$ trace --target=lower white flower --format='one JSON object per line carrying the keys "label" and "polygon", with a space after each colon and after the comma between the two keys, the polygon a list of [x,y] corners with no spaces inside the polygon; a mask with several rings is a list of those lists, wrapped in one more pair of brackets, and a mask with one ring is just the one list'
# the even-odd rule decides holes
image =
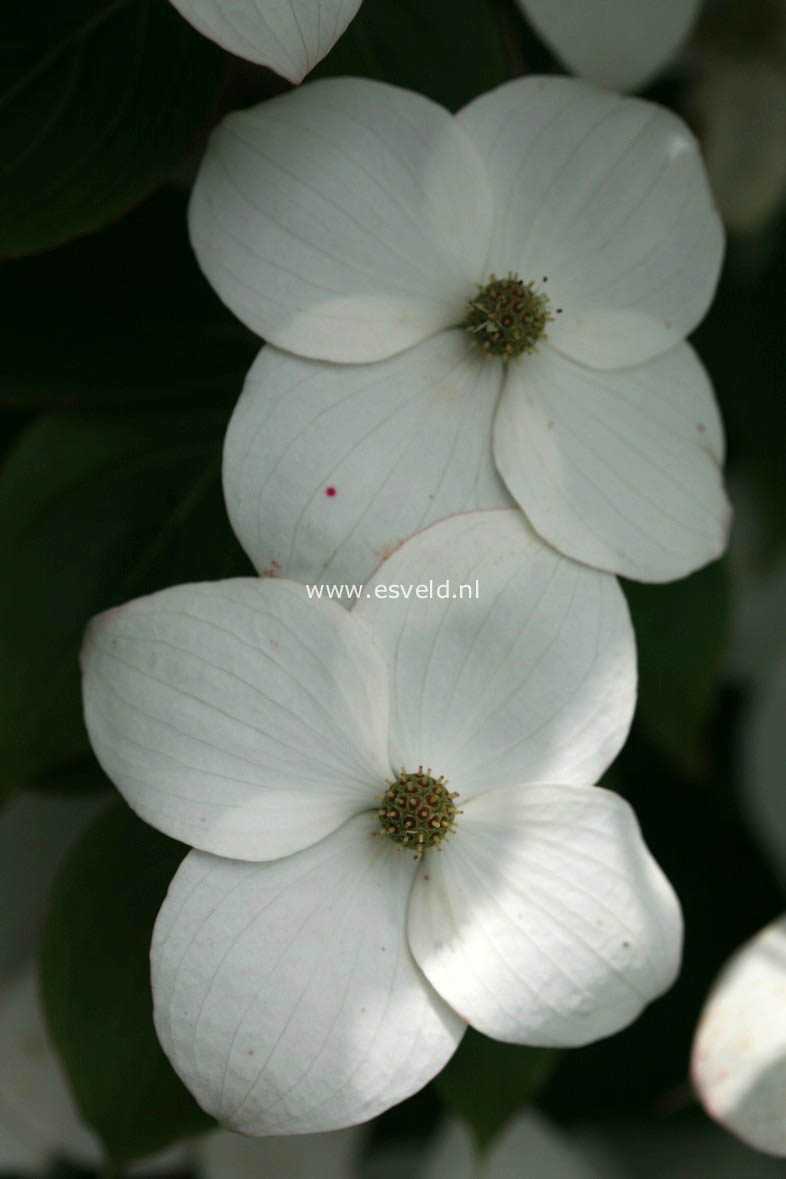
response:
{"label": "lower white flower", "polygon": [[700,1019],[693,1047],[692,1076],[700,1098],[710,1115],[755,1149],[786,1158],[786,914],[760,932],[734,955],[717,979]]}
{"label": "lower white flower", "polygon": [[[673,891],[645,847],[630,807],[616,794],[591,787],[625,741],[635,701],[635,651],[626,605],[615,579],[566,559],[540,541],[517,512],[502,510],[453,517],[412,538],[385,561],[351,614],[331,601],[313,600],[303,585],[276,579],[244,579],[169,589],[101,616],[90,625],[84,650],[85,708],[91,740],[103,766],[141,817],[195,847],[179,868],[157,921],[152,948],[155,1019],[159,1037],[176,1070],[203,1106],[232,1129],[256,1135],[320,1131],[367,1119],[422,1087],[453,1054],[467,1023],[498,1040],[543,1045],[579,1045],[619,1030],[671,983],[679,966],[682,918]],[[425,581],[479,584],[480,598],[383,600],[376,585],[414,586]]]}

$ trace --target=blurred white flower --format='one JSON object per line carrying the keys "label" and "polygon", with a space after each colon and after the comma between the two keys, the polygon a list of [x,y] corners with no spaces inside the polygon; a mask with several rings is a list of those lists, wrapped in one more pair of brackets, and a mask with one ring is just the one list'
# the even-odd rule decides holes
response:
{"label": "blurred white flower", "polygon": [[692,1105],[677,1111],[653,1111],[645,1118],[623,1118],[572,1128],[571,1141],[581,1149],[582,1157],[588,1159],[609,1179],[706,1179],[783,1179],[783,1169],[779,1161],[752,1149],[729,1135],[723,1128],[709,1119],[702,1109]]}
{"label": "blurred white flower", "polygon": [[722,256],[722,235],[694,139],[679,119],[661,108],[561,78],[528,78],[505,85],[471,103],[455,117],[419,95],[369,81],[347,79],[318,82],[227,119],[211,139],[192,197],[189,225],[198,259],[217,292],[246,323],[269,340],[252,369],[226,438],[224,481],[230,519],[258,570],[309,581],[362,582],[404,537],[454,512],[519,504],[537,531],[556,548],[588,564],[642,580],[666,581],[716,558],[725,545],[729,511],[722,486],[723,432],[709,380],[684,336],[700,321],[712,296]]}
{"label": "blurred white flower", "polygon": [[554,53],[575,73],[593,82],[619,90],[638,89],[653,78],[675,55],[687,37],[698,13],[701,0],[516,0],[519,6]]}
{"label": "blurred white flower", "polygon": [[690,82],[685,97],[703,145],[710,179],[722,215],[729,228],[741,234],[755,234],[766,230],[783,205],[786,195],[786,0],[747,0],[746,5],[722,4],[708,7],[708,18],[688,60]]}
{"label": "blurred white flower", "polygon": [[717,57],[707,62],[702,76],[690,90],[689,99],[701,136],[712,187],[724,220],[731,229],[745,234],[762,230],[778,212],[786,198],[786,66],[780,69],[764,60]]}
{"label": "blurred white flower", "polygon": [[261,1140],[222,1130],[209,1132],[195,1141],[193,1148],[194,1169],[198,1179],[361,1179],[360,1161],[365,1135],[361,1129],[353,1127],[344,1130],[300,1136],[271,1137]]}
{"label": "blurred white flower", "polygon": [[413,1179],[523,1179],[596,1179],[615,1179],[612,1173],[588,1161],[566,1135],[535,1111],[529,1111],[512,1120],[496,1138],[485,1153],[479,1154],[466,1127],[456,1121],[447,1124]]}
{"label": "blurred white flower", "polygon": [[[314,1132],[366,1120],[422,1087],[451,1057],[468,1023],[497,1039],[530,1044],[577,1045],[610,1034],[629,1023],[676,976],[682,919],[671,888],[645,848],[631,810],[618,795],[590,787],[614,757],[628,732],[635,694],[635,648],[625,603],[615,579],[564,559],[530,532],[519,512],[474,513],[444,521],[400,546],[350,613],[289,580],[245,579],[169,589],[101,616],[90,625],[84,649],[85,709],[90,738],[106,771],[144,820],[195,847],[178,870],[157,922],[151,951],[156,1029],[172,1064],[203,1107],[232,1129],[254,1135]],[[480,584],[480,598],[381,597],[374,587],[425,583]]]}
{"label": "blurred white flower", "polygon": [[717,979],[701,1016],[692,1053],[692,1076],[698,1093],[709,1114],[755,1149],[786,1158],[786,915],[766,927],[733,956]]}
{"label": "blurred white flower", "polygon": [[[70,797],[21,791],[10,798],[0,812],[0,892],[4,900],[0,912],[0,1171],[24,1174],[43,1174],[58,1159],[74,1165],[99,1166],[103,1153],[98,1139],[81,1118],[50,1039],[41,1008],[34,959],[54,877],[66,855],[86,827],[108,805],[105,793]],[[151,1174],[182,1161],[182,1155],[167,1151],[131,1169],[130,1174]]]}
{"label": "blurred white flower", "polygon": [[40,1008],[35,970],[31,964],[13,978],[0,984],[0,1171],[41,1172],[56,1158],[65,1158],[74,1163],[97,1165],[101,1158],[101,1149],[95,1137],[79,1117],[58,1060],[51,1045]]}

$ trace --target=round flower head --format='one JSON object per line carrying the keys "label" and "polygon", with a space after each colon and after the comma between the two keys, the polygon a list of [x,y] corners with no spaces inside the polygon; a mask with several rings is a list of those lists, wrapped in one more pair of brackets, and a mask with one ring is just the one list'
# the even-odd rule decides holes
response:
{"label": "round flower head", "polygon": [[102,615],[88,629],[84,651],[85,713],[91,741],[105,769],[143,819],[196,848],[185,857],[158,917],[152,948],[155,1021],[163,1048],[197,1099],[224,1124],[246,1134],[285,1134],[333,1129],[369,1118],[422,1087],[449,1059],[468,1024],[497,1039],[526,1044],[577,1045],[610,1034],[628,1023],[675,978],[682,922],[675,896],[642,842],[631,808],[614,793],[590,787],[614,757],[628,732],[635,696],[635,648],[624,600],[615,579],[563,558],[535,537],[519,512],[491,511],[450,518],[416,536],[386,560],[350,612],[293,581],[269,578],[175,587]]}
{"label": "round flower head", "polygon": [[703,1010],[693,1045],[692,1064],[693,1082],[709,1114],[753,1148],[786,1158],[786,915],[761,931],[734,955],[718,978]]}
{"label": "round flower head", "polygon": [[235,313],[270,342],[252,367],[225,441],[224,484],[230,518],[256,568],[309,582],[362,582],[401,540],[432,522],[460,511],[520,504],[536,531],[562,552],[596,567],[655,582],[681,576],[718,555],[725,543],[729,513],[721,482],[722,430],[708,378],[683,336],[695,327],[710,302],[721,260],[722,235],[693,136],[676,117],[657,107],[562,78],[528,78],[507,84],[473,102],[455,117],[419,95],[366,80],[319,81],[226,120],[212,138],[193,192],[190,213],[192,242],[207,277]]}

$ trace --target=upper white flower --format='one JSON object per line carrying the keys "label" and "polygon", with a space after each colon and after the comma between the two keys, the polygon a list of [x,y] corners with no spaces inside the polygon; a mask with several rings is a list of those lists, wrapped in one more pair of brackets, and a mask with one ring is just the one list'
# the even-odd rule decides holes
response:
{"label": "upper white flower", "polygon": [[710,1114],[749,1145],[770,1154],[786,1157],[786,914],[760,932],[734,955],[717,979],[702,1013],[693,1047],[692,1076],[700,1098]]}
{"label": "upper white flower", "polygon": [[[183,860],[158,918],[151,952],[158,1036],[178,1072],[203,1106],[229,1127],[247,1134],[313,1133],[366,1119],[417,1090],[439,1071],[456,1047],[467,1023],[500,1040],[547,1045],[578,1045],[621,1029],[674,979],[680,953],[681,919],[676,897],[642,842],[631,808],[616,794],[590,787],[616,754],[628,731],[635,695],[634,644],[624,599],[614,578],[565,559],[537,539],[518,512],[497,511],[450,518],[410,540],[382,565],[377,580],[349,614],[334,602],[314,600],[303,585],[271,578],[175,587],[101,616],[89,627],[84,653],[86,719],[92,743],[107,772],[143,819],[197,848]],[[480,584],[480,599],[381,600],[373,586],[424,581]]]}
{"label": "upper white flower", "polygon": [[[718,555],[725,543],[729,513],[721,482],[722,430],[710,383],[684,336],[700,321],[714,290],[722,255],[722,234],[693,136],[675,115],[638,99],[622,99],[571,79],[527,77],[473,101],[455,117],[420,95],[365,80],[320,81],[225,120],[210,142],[190,203],[191,236],[199,261],[216,290],[241,319],[272,343],[256,359],[227,435],[224,490],[233,527],[257,567],[305,581],[363,581],[400,540],[441,517],[476,508],[520,505],[537,531],[555,547],[593,566],[654,582],[681,576]],[[529,348],[516,360],[494,353]]]}
{"label": "upper white flower", "polygon": [[[633,89],[645,82],[670,59],[686,35],[697,13],[699,0],[573,0],[517,0],[521,8],[556,54],[574,71],[591,80],[618,89]],[[360,8],[361,0],[172,0],[176,8],[199,30],[231,52],[268,67],[296,84],[328,53]]]}

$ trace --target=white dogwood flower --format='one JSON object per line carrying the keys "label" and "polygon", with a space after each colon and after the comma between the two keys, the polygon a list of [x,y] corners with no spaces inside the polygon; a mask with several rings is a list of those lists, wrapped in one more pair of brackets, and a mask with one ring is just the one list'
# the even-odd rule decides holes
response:
{"label": "white dogwood flower", "polygon": [[519,6],[543,39],[571,71],[593,82],[619,90],[637,89],[646,83],[670,61],[686,38],[697,16],[701,0],[605,0],[516,0]]}
{"label": "white dogwood flower", "polygon": [[232,526],[258,569],[306,581],[361,582],[402,539],[446,515],[519,503],[538,533],[560,550],[591,565],[642,580],[669,581],[716,557],[725,545],[729,510],[722,486],[723,433],[711,386],[685,335],[698,323],[711,300],[722,256],[722,234],[693,136],[675,116],[660,108],[563,78],[525,78],[480,97],[455,116],[419,95],[370,81],[346,79],[317,82],[227,119],[212,136],[189,207],[192,241],[205,274],[234,313],[269,341],[252,368],[226,438],[224,484]]}
{"label": "white dogwood flower", "polygon": [[693,1046],[692,1063],[693,1082],[706,1109],[714,1118],[753,1148],[786,1158],[786,914],[770,924],[733,956],[715,983],[701,1017]]}
{"label": "white dogwood flower", "polygon": [[[700,0],[658,0],[657,5],[645,0],[517,0],[541,36],[571,70],[595,82],[617,89],[633,89],[644,83],[672,57],[687,34],[697,12]],[[171,0],[183,16],[203,34],[235,54],[268,67],[294,83],[300,82],[334,45],[360,8],[361,0]]]}
{"label": "white dogwood flower", "polygon": [[[91,741],[106,771],[144,820],[193,846],[174,878],[154,931],[152,963],[156,1027],[165,1052],[198,1101],[228,1127],[250,1135],[315,1132],[367,1119],[422,1087],[451,1057],[468,1023],[497,1039],[530,1044],[578,1046],[625,1026],[675,978],[680,953],[681,917],[674,893],[645,847],[629,806],[617,794],[591,787],[624,742],[635,701],[635,652],[627,610],[616,579],[565,559],[538,539],[517,511],[490,511],[450,518],[411,539],[389,558],[350,613],[294,582],[268,578],[174,587],[100,616],[88,629],[84,651],[85,712]],[[427,599],[409,587],[452,584],[450,595]],[[469,601],[457,587],[477,583],[479,596]]]}

